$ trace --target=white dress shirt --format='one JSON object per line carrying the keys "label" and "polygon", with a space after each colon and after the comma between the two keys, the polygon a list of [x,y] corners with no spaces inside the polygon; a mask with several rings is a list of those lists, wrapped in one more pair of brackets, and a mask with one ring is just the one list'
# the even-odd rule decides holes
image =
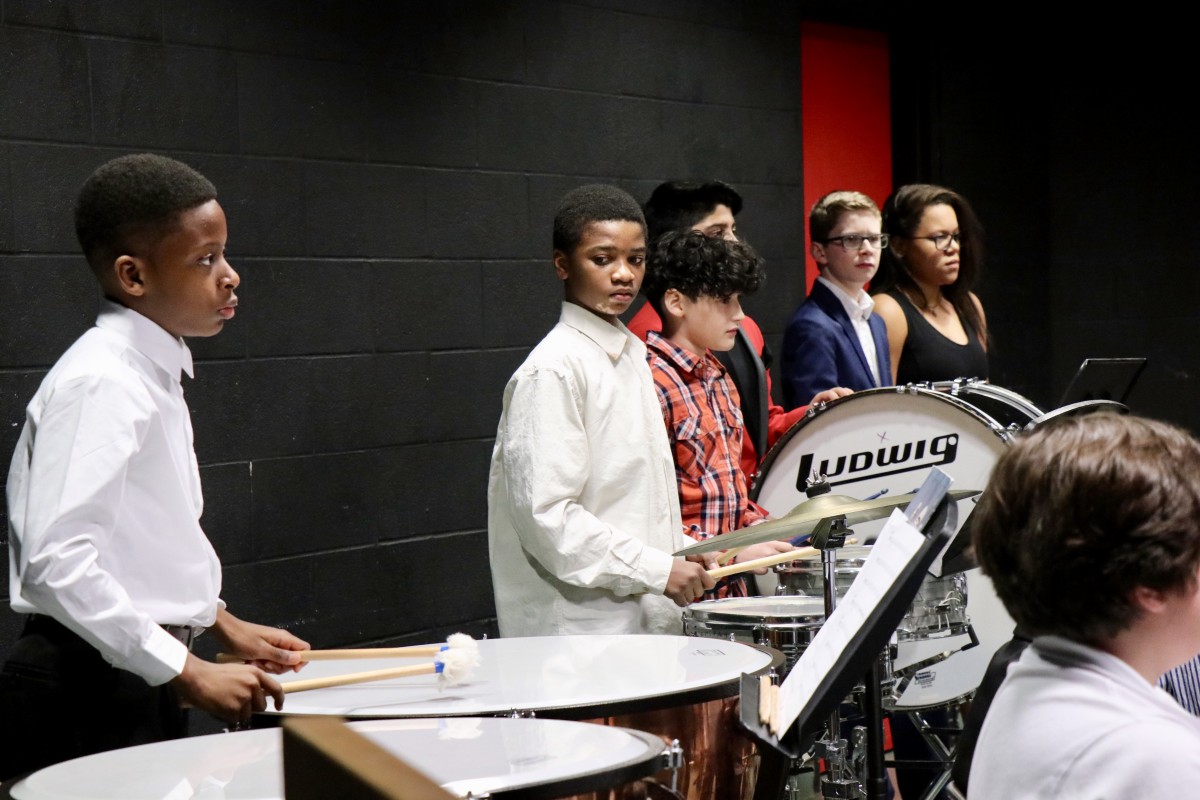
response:
{"label": "white dress shirt", "polygon": [[202,497],[189,414],[180,384],[181,372],[193,373],[191,355],[185,343],[142,315],[106,300],[95,325],[71,346],[50,371],[28,407],[7,483],[10,536],[10,596],[14,611],[50,615],[95,646],[109,663],[137,674],[155,686],[181,673],[188,650],[159,625],[211,626],[218,610],[221,575],[219,560],[199,524]]}
{"label": "white dress shirt", "polygon": [[877,386],[882,385],[875,342],[868,321],[876,302],[864,291],[860,289],[856,298],[851,298],[842,287],[822,276],[818,276],[817,280],[821,282],[834,293],[843,306],[850,320],[867,361],[872,376]]}
{"label": "white dress shirt", "polygon": [[1057,637],[1040,637],[1011,666],[987,713],[971,765],[969,784],[970,800],[1026,798],[1097,800],[1112,798],[1189,797],[1200,788],[1200,721],[1183,710],[1172,698],[1114,655]]}
{"label": "white dress shirt", "polygon": [[672,564],[672,552],[690,541],[683,535],[674,465],[643,344],[620,323],[611,324],[575,304],[564,303],[560,321],[532,352],[507,385],[491,463],[488,494],[490,559],[501,636],[595,633],[681,633],[681,610],[663,594]]}

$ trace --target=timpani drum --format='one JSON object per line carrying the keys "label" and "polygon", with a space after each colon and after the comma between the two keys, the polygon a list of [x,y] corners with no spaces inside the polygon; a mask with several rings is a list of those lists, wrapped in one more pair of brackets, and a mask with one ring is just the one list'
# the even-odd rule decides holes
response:
{"label": "timpani drum", "polygon": [[[494,639],[479,642],[480,665],[472,678],[461,684],[440,689],[435,676],[412,677],[289,694],[282,714],[333,715],[354,719],[507,715],[589,721],[646,731],[680,742],[685,759],[679,776],[688,799],[750,797],[758,764],[751,740],[736,723],[741,674],[758,673],[783,665],[782,654],[738,642],[719,642],[683,636],[625,635],[583,635]],[[310,663],[301,673],[278,676],[280,682],[356,672],[412,663],[397,659],[323,661]],[[277,711],[256,717],[256,721],[280,715]],[[660,777],[669,783],[670,773]]]}
{"label": "timpani drum", "polygon": [[[616,786],[660,770],[664,745],[659,738],[639,731],[556,720],[483,718],[370,720],[350,724],[351,728],[426,775],[455,797],[550,798]],[[279,728],[180,739],[108,752],[64,762],[41,770],[13,784],[8,793],[13,800],[159,800],[191,798],[198,800],[282,800],[284,796],[282,737]]]}

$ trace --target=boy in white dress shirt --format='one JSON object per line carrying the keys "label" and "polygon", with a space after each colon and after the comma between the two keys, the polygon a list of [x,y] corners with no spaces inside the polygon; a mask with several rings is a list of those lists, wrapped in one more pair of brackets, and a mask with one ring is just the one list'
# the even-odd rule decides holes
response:
{"label": "boy in white dress shirt", "polygon": [[601,633],[682,633],[680,608],[715,585],[702,564],[671,557],[673,551],[692,542],[683,533],[673,461],[643,344],[617,318],[636,298],[645,270],[645,223],[638,203],[624,191],[602,184],[573,189],[562,200],[554,221],[554,268],[566,291],[559,323],[535,348],[507,384],[492,460],[488,491],[490,559],[501,636]]}
{"label": "boy in white dress shirt", "polygon": [[1017,625],[1035,638],[1010,668],[985,716],[968,775],[971,800],[998,798],[1107,798],[1192,796],[1200,785],[1200,723],[1156,685],[1163,673],[1200,653],[1200,443],[1174,426],[1131,416],[1096,414],[1048,423],[1020,439],[999,459],[972,520],[976,556]]}
{"label": "boy in white dress shirt", "polygon": [[[281,706],[282,688],[266,673],[297,669],[306,643],[285,631],[244,622],[230,614],[219,599],[222,567],[200,526],[202,497],[189,413],[183,395],[180,373],[192,374],[192,359],[183,337],[216,335],[234,314],[239,277],[225,259],[226,221],[212,184],[192,168],[166,157],[145,154],[119,157],[101,166],[84,184],[75,209],[77,236],[105,297],[96,323],[56,362],[29,405],[8,478],[10,606],[30,616],[0,675],[0,780],[65,759],[186,734],[185,704],[237,723],[265,708],[268,694]],[[250,663],[219,665],[200,660],[189,652],[193,637],[209,628],[226,649]]]}

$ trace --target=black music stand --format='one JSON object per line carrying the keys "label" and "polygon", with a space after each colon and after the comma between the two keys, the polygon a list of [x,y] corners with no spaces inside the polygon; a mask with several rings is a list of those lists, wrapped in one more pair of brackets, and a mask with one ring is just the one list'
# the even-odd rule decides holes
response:
{"label": "black music stand", "polygon": [[837,657],[833,666],[824,676],[792,726],[777,738],[759,720],[759,676],[744,674],[741,681],[740,721],[760,742],[761,765],[754,800],[776,800],[785,791],[790,761],[800,757],[811,747],[820,733],[825,720],[850,692],[863,675],[870,672],[918,593],[929,567],[946,545],[957,518],[953,502],[945,497],[950,478],[935,468],[904,512],[926,538],[873,608],[855,635]]}
{"label": "black music stand", "polygon": [[1084,401],[1109,400],[1124,404],[1147,363],[1147,358],[1085,358],[1067,387],[1059,403],[1059,407],[1065,406]]}

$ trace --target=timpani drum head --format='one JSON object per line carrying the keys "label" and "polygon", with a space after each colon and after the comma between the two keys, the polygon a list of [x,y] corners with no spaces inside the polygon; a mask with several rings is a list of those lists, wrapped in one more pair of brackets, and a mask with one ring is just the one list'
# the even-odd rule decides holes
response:
{"label": "timpani drum head", "polygon": [[[428,675],[308,691],[289,695],[283,711],[268,714],[333,715],[351,718],[471,716],[534,712],[540,717],[580,719],[737,695],[741,674],[758,672],[783,662],[780,654],[737,642],[719,642],[684,636],[648,635],[578,635],[490,639],[479,642],[480,664],[468,681],[441,688],[435,675]],[[344,674],[413,664],[413,659],[313,661],[302,672],[277,676],[279,682]]]}
{"label": "timpani drum head", "polygon": [[[658,737],[629,729],[557,720],[492,718],[380,720],[351,723],[350,727],[440,784],[453,796],[547,798],[614,787],[658,771],[664,745]],[[269,729],[188,738],[107,752],[69,761],[40,770],[11,786],[13,800],[167,800],[174,797],[198,800],[284,800],[281,730]]]}

